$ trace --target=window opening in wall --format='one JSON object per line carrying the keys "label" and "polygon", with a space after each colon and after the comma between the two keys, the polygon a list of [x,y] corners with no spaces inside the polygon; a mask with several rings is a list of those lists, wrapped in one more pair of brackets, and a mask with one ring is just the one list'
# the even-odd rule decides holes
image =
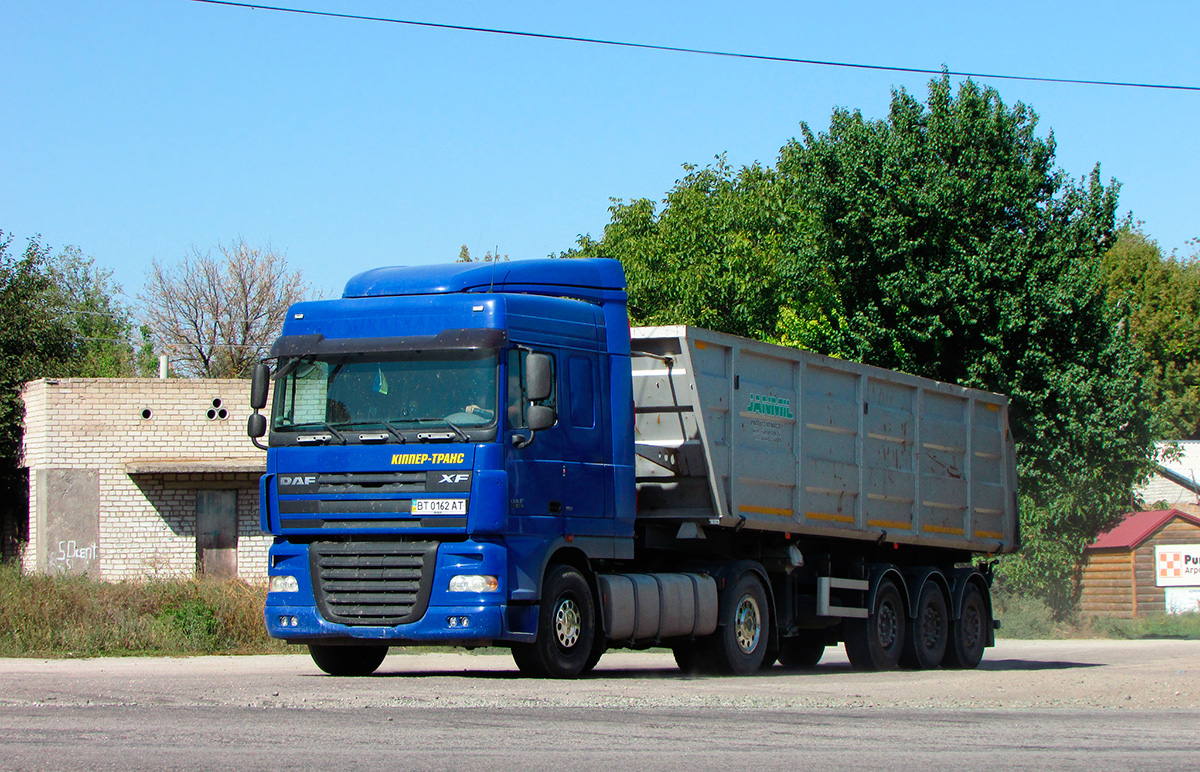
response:
{"label": "window opening in wall", "polygon": [[148,420],[152,418],[153,414],[152,410],[148,407],[141,410],[140,415],[143,420]]}

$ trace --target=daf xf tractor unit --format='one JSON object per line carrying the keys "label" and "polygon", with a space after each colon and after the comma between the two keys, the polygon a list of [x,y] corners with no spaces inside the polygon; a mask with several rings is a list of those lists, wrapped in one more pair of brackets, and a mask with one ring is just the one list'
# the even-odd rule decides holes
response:
{"label": "daf xf tractor unit", "polygon": [[743,674],[769,666],[812,667],[828,646],[843,642],[852,665],[861,669],[975,667],[994,639],[988,556],[1013,551],[1018,545],[1014,448],[1004,396],[692,327],[629,328],[623,267],[615,260],[551,259],[503,263],[381,268],[352,277],[342,297],[293,305],[268,360],[254,370],[248,433],[268,454],[260,489],[262,530],[272,535],[265,617],[271,636],[308,647],[318,667],[333,675],[366,675],[378,668],[391,645],[508,646],[521,672],[569,679],[590,671],[608,648],[669,647],[684,670]]}

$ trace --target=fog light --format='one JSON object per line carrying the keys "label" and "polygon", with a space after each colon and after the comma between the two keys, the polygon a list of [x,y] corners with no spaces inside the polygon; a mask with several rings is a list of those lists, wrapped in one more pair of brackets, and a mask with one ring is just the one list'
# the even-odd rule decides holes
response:
{"label": "fog light", "polygon": [[465,628],[470,626],[470,618],[466,616],[452,616],[447,618],[447,623],[449,628]]}
{"label": "fog light", "polygon": [[497,591],[499,585],[497,576],[487,575],[456,575],[451,578],[449,585],[449,592],[471,592],[476,593]]}
{"label": "fog light", "polygon": [[298,581],[295,576],[287,575],[277,575],[270,577],[269,592],[299,592],[299,587]]}

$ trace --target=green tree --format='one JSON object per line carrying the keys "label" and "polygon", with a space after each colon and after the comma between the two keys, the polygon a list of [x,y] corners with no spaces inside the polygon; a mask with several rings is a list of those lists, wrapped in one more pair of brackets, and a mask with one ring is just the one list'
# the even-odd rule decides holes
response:
{"label": "green tree", "polygon": [[1138,371],[1141,356],[1130,340],[1123,313],[1108,302],[1099,276],[1103,253],[1114,243],[1117,184],[1103,185],[1098,166],[1081,185],[1054,167],[1055,139],[1036,136],[1037,115],[1021,103],[1007,108],[996,91],[965,81],[954,95],[947,75],[931,81],[925,105],[902,90],[895,92],[887,119],[868,122],[857,111],[835,110],[828,132],[816,136],[807,128],[782,150],[779,169],[791,193],[816,215],[822,231],[815,250],[802,256],[809,275],[824,271],[836,288],[831,354],[1011,395],[1013,432],[1018,452],[1027,561],[1010,566],[1009,579],[1065,608],[1073,594],[1074,562],[1089,539],[1128,509],[1132,485],[1149,470],[1154,430]]}
{"label": "green tree", "polygon": [[495,254],[490,251],[486,252],[482,258],[473,258],[470,254],[468,248],[465,244],[460,247],[459,255],[455,262],[464,263],[481,262],[485,263],[498,262],[508,262],[510,257],[506,254],[500,255],[498,247]]}
{"label": "green tree", "polygon": [[78,247],[68,246],[47,265],[53,292],[73,335],[69,364],[70,374],[81,377],[129,377],[140,374],[133,342],[134,326],[131,310],[116,299],[122,289],[112,281],[112,271],[97,267],[93,258],[84,256]]}
{"label": "green tree", "polygon": [[1142,370],[1154,409],[1167,439],[1200,439],[1200,262],[1164,255],[1157,243],[1143,232],[1140,224],[1127,220],[1121,225],[1115,245],[1103,256],[1103,277],[1110,301],[1128,311],[1131,333],[1147,358]]}
{"label": "green tree", "polygon": [[666,196],[660,212],[652,200],[614,201],[610,208],[611,218],[600,241],[581,236],[577,248],[563,254],[567,257],[607,257],[621,260],[626,273],[631,318],[638,324],[690,324],[761,339],[775,338],[782,309],[790,306],[797,279],[795,258],[781,246],[790,235],[803,229],[804,217],[787,209],[773,170],[756,165],[736,171],[720,156],[715,164],[704,167],[685,165],[685,175]]}

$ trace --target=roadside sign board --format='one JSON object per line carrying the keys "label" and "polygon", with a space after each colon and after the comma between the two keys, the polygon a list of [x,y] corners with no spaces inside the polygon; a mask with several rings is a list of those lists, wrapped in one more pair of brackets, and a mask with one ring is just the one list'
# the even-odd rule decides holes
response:
{"label": "roadside sign board", "polygon": [[1157,545],[1155,549],[1156,585],[1160,587],[1187,587],[1200,586],[1200,543],[1189,545]]}
{"label": "roadside sign board", "polygon": [[1173,614],[1200,613],[1200,587],[1167,587],[1165,593],[1166,613]]}

